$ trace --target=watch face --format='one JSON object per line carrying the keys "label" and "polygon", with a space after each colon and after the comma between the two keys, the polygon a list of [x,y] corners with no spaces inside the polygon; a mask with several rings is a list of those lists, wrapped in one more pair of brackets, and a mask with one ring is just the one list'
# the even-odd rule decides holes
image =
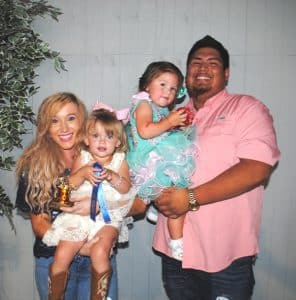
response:
{"label": "watch face", "polygon": [[198,208],[198,204],[196,203],[190,203],[190,208],[188,208],[192,211],[196,211]]}

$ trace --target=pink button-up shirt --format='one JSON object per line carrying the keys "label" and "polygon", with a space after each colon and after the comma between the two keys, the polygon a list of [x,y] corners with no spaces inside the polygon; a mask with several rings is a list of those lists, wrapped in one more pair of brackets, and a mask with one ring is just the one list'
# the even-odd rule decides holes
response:
{"label": "pink button-up shirt", "polygon": [[[272,166],[279,160],[280,152],[276,143],[276,138],[272,118],[266,106],[251,96],[231,94],[223,90],[207,101],[204,106],[196,112],[191,99],[187,104],[195,113],[193,123],[197,125],[197,137],[199,148],[199,152],[196,158],[196,171],[192,178],[192,187],[205,183],[240,161],[239,158],[243,158],[261,161]],[[187,212],[183,230],[183,267],[213,272],[219,271],[230,265],[233,260],[258,253],[258,239],[261,220],[263,193],[264,186],[260,186],[250,191],[228,200],[202,206],[197,212]],[[170,249],[167,243],[169,236],[166,217],[160,214],[154,235],[153,244],[154,249],[171,257]]]}

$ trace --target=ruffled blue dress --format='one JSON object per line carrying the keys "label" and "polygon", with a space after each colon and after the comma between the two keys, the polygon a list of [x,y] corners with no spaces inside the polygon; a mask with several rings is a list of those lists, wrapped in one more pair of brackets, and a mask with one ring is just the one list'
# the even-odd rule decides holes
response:
{"label": "ruffled blue dress", "polygon": [[130,120],[127,126],[127,131],[129,150],[127,153],[127,161],[129,165],[132,183],[136,187],[138,196],[144,200],[147,204],[154,200],[158,197],[163,189],[171,186],[175,186],[181,188],[187,188],[190,184],[190,179],[195,169],[195,161],[194,156],[197,149],[194,131],[194,126],[190,126],[180,129],[173,129],[163,133],[159,136],[149,139],[143,139],[138,133],[136,127],[136,121],[133,115],[135,110],[139,104],[143,101],[147,102],[151,107],[153,114],[153,122],[157,122],[168,115],[169,111],[167,107],[160,107],[154,104],[149,97],[149,93],[141,92],[133,97],[134,100],[130,112]]}

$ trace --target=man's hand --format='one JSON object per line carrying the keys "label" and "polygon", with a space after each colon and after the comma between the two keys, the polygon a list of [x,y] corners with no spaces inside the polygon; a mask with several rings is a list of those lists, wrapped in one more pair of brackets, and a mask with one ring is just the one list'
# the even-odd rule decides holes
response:
{"label": "man's hand", "polygon": [[160,196],[155,200],[155,204],[162,214],[163,214],[168,217],[172,218],[176,218],[184,214],[188,211],[188,190],[186,189],[169,188],[164,190]]}

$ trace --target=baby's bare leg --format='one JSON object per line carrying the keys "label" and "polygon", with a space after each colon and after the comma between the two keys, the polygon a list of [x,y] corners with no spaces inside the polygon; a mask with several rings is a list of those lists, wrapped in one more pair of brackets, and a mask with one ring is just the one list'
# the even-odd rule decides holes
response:
{"label": "baby's bare leg", "polygon": [[168,242],[169,247],[170,247],[172,252],[171,253],[172,257],[176,259],[181,261],[183,257],[183,238],[182,240],[183,234],[183,227],[185,215],[183,215],[175,219],[171,218],[169,218],[167,223],[168,225],[168,229],[170,234],[170,238],[171,238]]}
{"label": "baby's bare leg", "polygon": [[67,271],[73,259],[85,242],[86,241],[69,241],[61,240],[58,245],[55,253],[54,260],[51,267],[52,274],[56,274],[58,273]]}
{"label": "baby's bare leg", "polygon": [[105,225],[98,231],[94,238],[99,240],[93,244],[91,248],[90,253],[93,268],[99,273],[102,273],[110,269],[110,257],[111,251],[118,236],[118,231],[115,227],[111,226]]}
{"label": "baby's bare leg", "polygon": [[169,234],[170,232],[170,238],[174,240],[176,240],[182,238],[183,234],[183,227],[185,216],[186,215],[183,215],[179,217],[174,219],[173,218],[169,218],[167,219]]}

